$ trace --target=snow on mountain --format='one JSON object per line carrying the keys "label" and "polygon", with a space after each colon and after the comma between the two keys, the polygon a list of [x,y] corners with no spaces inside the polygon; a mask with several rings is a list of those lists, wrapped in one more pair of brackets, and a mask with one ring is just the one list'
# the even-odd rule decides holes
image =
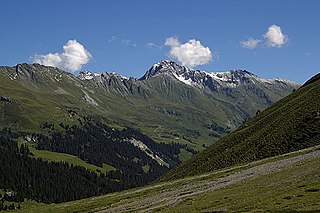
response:
{"label": "snow on mountain", "polygon": [[82,71],[78,76],[79,79],[82,80],[91,80],[93,79],[97,81],[99,79],[107,77],[108,78],[114,77],[120,79],[121,81],[125,80],[129,80],[129,78],[121,75],[115,72],[107,73],[109,72],[97,73],[93,73],[89,71]]}
{"label": "snow on mountain", "polygon": [[80,73],[78,77],[82,80],[89,80],[93,79],[95,75],[91,72],[89,71],[84,71],[80,72]]}
{"label": "snow on mountain", "polygon": [[157,76],[163,74],[170,75],[174,77],[181,82],[187,85],[197,87],[211,86],[215,85],[216,88],[222,87],[233,88],[243,85],[254,84],[258,83],[265,84],[271,84],[280,83],[290,85],[298,85],[297,83],[283,79],[279,78],[271,79],[266,79],[259,77],[248,71],[244,70],[232,70],[225,72],[209,72],[198,70],[191,69],[187,67],[181,66],[174,62],[165,60],[167,61],[162,61],[153,65],[140,80],[146,80],[152,77]]}
{"label": "snow on mountain", "polygon": [[124,93],[132,93],[132,84],[140,85],[145,81],[158,76],[173,78],[182,83],[189,86],[201,89],[208,88],[213,91],[217,91],[221,89],[236,88],[241,86],[245,86],[259,84],[268,87],[272,87],[274,86],[283,88],[288,86],[293,87],[298,87],[298,84],[294,82],[279,78],[269,79],[262,78],[246,70],[231,70],[224,72],[210,72],[192,69],[178,64],[172,61],[164,60],[155,64],[139,79],[125,77],[114,72],[111,73],[105,72],[99,74],[95,74],[88,71],[81,72],[78,77],[81,80],[88,80],[93,81],[98,85]]}

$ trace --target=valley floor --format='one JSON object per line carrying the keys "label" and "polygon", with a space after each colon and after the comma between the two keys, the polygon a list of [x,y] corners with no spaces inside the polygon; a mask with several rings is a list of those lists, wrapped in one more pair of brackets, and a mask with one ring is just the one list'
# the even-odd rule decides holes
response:
{"label": "valley floor", "polygon": [[235,212],[263,212],[267,211],[276,212],[282,211],[287,212],[303,211],[304,212],[315,212],[320,211],[320,146],[316,146],[311,148],[292,153],[247,164],[198,176],[183,179],[170,182],[161,183],[135,189],[77,201],[61,204],[47,205],[32,209],[26,209],[21,211],[34,212],[98,212],[102,213],[111,212],[210,212],[218,211]]}

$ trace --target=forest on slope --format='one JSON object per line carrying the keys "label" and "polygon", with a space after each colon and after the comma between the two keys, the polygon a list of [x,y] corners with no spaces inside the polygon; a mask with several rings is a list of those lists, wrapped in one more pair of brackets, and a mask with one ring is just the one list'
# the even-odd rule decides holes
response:
{"label": "forest on slope", "polygon": [[[178,156],[182,148],[194,152],[196,152],[184,145],[173,143],[169,144],[157,143],[137,130],[126,128],[120,131],[107,126],[107,125],[84,118],[81,125],[65,126],[61,124],[65,131],[55,131],[53,125],[48,123],[43,124],[43,128],[47,129],[47,135],[35,133],[31,135],[21,132],[15,132],[5,128],[0,131],[0,188],[9,194],[13,193],[10,197],[6,196],[1,200],[18,203],[22,202],[26,199],[29,199],[44,203],[56,203],[79,199],[113,192],[144,185],[154,180],[180,162]],[[104,163],[111,165],[116,169],[103,173],[101,170],[93,171],[80,166],[73,165],[66,162],[49,162],[37,157],[29,150],[29,146],[36,145],[39,150],[42,149],[63,153],[67,153],[77,156],[86,162],[93,164],[102,169]],[[148,147],[148,150],[143,150],[128,141],[133,139]],[[22,138],[28,138],[30,139],[18,143]],[[157,159],[161,159],[163,164],[157,161]],[[158,158],[153,158],[153,156],[158,156]],[[3,205],[3,209],[7,208]]]}

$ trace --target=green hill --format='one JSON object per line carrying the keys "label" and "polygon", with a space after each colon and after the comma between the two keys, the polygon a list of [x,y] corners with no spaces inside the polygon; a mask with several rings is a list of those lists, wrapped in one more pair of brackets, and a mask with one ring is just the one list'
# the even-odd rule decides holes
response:
{"label": "green hill", "polygon": [[196,175],[231,166],[282,154],[315,145],[320,144],[320,106],[319,102],[320,98],[320,83],[319,74],[311,79],[298,90],[264,110],[233,132],[220,140],[192,158],[184,162],[160,179],[163,180],[169,180]]}

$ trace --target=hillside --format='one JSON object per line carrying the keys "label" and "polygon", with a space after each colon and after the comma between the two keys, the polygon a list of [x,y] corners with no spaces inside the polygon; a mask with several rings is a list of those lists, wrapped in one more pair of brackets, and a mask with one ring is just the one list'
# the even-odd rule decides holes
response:
{"label": "hillside", "polygon": [[320,110],[319,106],[320,94],[320,80],[317,76],[306,82],[302,87],[285,98],[279,101],[249,120],[235,131],[220,140],[202,152],[177,167],[160,179],[163,180],[170,180],[205,173],[211,171],[261,159],[268,157],[275,156],[307,147],[320,144]]}
{"label": "hillside", "polygon": [[[179,144],[169,144],[157,143],[138,131],[131,129],[115,130],[103,124],[86,119],[81,121],[82,126],[63,126],[64,131],[54,131],[48,136],[41,134],[34,134],[30,137],[24,133],[16,133],[8,129],[0,130],[0,189],[13,195],[4,198],[0,197],[0,201],[8,201],[23,202],[25,198],[41,203],[58,203],[122,190],[147,184],[163,174],[179,162],[178,155],[181,149],[186,149],[186,146]],[[67,162],[73,156],[78,156],[78,164],[74,160]],[[53,126],[49,125],[45,127],[53,130]],[[66,160],[63,156],[70,156]]]}
{"label": "hillside", "polygon": [[16,212],[53,212],[57,213],[86,212],[169,212],[319,212],[320,192],[320,155],[319,146],[309,148],[288,154],[230,168],[188,178],[154,184],[147,186],[92,198],[79,200],[65,203],[48,205],[31,203],[21,206],[25,208]]}

